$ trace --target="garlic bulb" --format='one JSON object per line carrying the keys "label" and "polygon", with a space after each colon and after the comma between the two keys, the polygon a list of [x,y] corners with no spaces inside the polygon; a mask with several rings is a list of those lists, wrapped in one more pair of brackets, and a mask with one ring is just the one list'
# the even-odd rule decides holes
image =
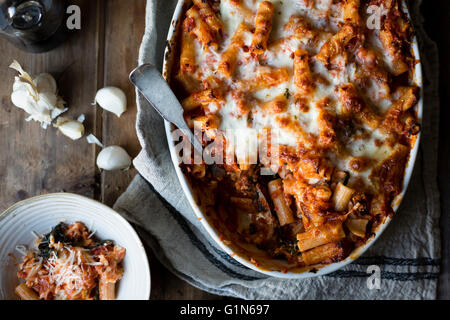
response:
{"label": "garlic bulb", "polygon": [[33,79],[27,72],[26,73],[16,60],[9,67],[19,72],[19,76],[16,76],[13,86],[13,91],[11,95],[11,99],[14,105],[22,109],[30,115],[27,119],[27,121],[32,120],[39,121],[45,129],[52,121],[54,119],[67,110],[64,106],[65,102],[57,93],[57,87],[55,79],[50,74],[42,73]]}
{"label": "garlic bulb", "polygon": [[131,165],[131,158],[128,154],[122,147],[118,146],[110,146],[105,148],[98,154],[97,161],[97,166],[101,169],[110,171],[113,170],[124,169],[128,169]]}
{"label": "garlic bulb", "polygon": [[71,120],[64,117],[59,117],[57,120],[56,124],[54,126],[58,128],[61,132],[62,133],[73,140],[75,140],[79,139],[84,135],[85,129],[83,123],[77,120]]}
{"label": "garlic bulb", "polygon": [[95,98],[95,102],[101,106],[104,109],[113,113],[120,117],[122,113],[126,111],[127,102],[125,93],[121,89],[114,87],[107,87],[100,89],[97,93]]}

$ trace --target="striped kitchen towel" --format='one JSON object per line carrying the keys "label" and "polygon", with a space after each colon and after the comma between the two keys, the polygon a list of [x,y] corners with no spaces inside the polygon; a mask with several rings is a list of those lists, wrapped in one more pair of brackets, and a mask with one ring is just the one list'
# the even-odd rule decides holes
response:
{"label": "striped kitchen towel", "polygon": [[[440,264],[439,195],[437,187],[437,155],[439,104],[437,90],[438,70],[437,46],[425,35],[419,10],[420,0],[414,0],[409,3],[412,16],[420,43],[424,75],[425,91],[422,143],[410,185],[400,210],[379,240],[361,257],[347,267],[325,276],[301,280],[285,280],[269,277],[244,267],[221,250],[209,236],[197,219],[184,196],[176,176],[169,153],[162,119],[141,96],[137,96],[138,108],[137,131],[143,150],[133,162],[140,173],[113,207],[136,225],[141,236],[162,263],[176,275],[197,287],[215,294],[248,299],[436,299]],[[166,35],[177,0],[147,0],[146,29],[140,52],[139,64],[150,63],[161,66]],[[373,270],[379,270],[380,282],[372,281],[378,272],[371,276]]]}

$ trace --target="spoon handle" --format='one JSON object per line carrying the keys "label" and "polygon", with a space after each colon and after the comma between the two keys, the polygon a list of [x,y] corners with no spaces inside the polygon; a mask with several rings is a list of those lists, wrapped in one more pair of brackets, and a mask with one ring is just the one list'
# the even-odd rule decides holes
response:
{"label": "spoon handle", "polygon": [[130,81],[136,86],[138,90],[150,103],[155,110],[166,120],[170,122],[180,129],[187,137],[196,150],[202,154],[203,147],[199,140],[195,136],[184,120],[183,114],[184,110],[177,98],[165,80],[161,75],[157,68],[149,64],[143,64],[131,72],[130,77]]}

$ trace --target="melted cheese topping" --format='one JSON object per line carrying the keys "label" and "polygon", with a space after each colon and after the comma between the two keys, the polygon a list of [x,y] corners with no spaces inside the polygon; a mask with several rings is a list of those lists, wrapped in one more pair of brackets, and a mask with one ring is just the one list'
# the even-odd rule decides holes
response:
{"label": "melted cheese topping", "polygon": [[[358,68],[354,62],[348,63],[343,56],[337,56],[334,63],[341,67],[330,71],[319,61],[314,58],[326,41],[339,31],[343,21],[341,3],[333,4],[333,0],[316,0],[312,8],[305,6],[308,1],[292,0],[272,0],[274,7],[273,25],[270,35],[269,44],[280,42],[280,46],[275,50],[267,49],[263,55],[264,67],[287,68],[290,76],[289,81],[251,93],[251,111],[247,114],[242,114],[232,93],[242,89],[242,82],[251,81],[261,67],[261,62],[251,57],[249,53],[240,48],[237,57],[237,65],[232,78],[221,77],[230,89],[222,105],[211,103],[208,107],[209,112],[217,114],[221,118],[220,129],[227,133],[228,143],[232,145],[238,160],[257,156],[247,152],[256,152],[254,135],[256,131],[266,128],[270,128],[277,133],[278,144],[294,147],[299,147],[299,136],[291,129],[292,125],[287,127],[278,119],[289,119],[291,124],[296,125],[316,139],[321,131],[318,103],[326,98],[335,106],[335,112],[340,113],[343,109],[338,97],[337,86],[354,82],[357,77]],[[368,132],[362,137],[352,139],[345,146],[347,152],[337,155],[330,155],[333,165],[340,170],[350,171],[353,179],[360,177],[367,185],[371,184],[369,178],[370,168],[362,172],[353,171],[348,162],[355,157],[363,157],[374,160],[373,164],[380,163],[394,152],[396,147],[390,147],[385,141],[390,137],[385,133],[365,127]],[[247,17],[227,0],[221,0],[220,11],[218,15],[223,23],[223,36],[217,50],[210,48],[206,50],[199,41],[195,42],[197,78],[205,79],[211,76],[222,77],[217,72],[221,57],[230,44],[233,35],[239,26]],[[307,110],[300,110],[295,101],[295,97],[299,93],[293,79],[294,67],[293,53],[298,49],[305,49],[309,54],[312,74],[321,77],[324,81],[316,82],[314,91],[306,100]],[[305,17],[316,34],[314,43],[305,38],[289,37],[293,33],[285,30],[285,26],[293,15]],[[381,115],[388,110],[392,103],[391,99],[381,96],[382,89],[373,80],[365,91],[365,100],[370,102],[371,107],[377,113]],[[263,110],[261,105],[282,95],[288,96],[288,104],[285,111],[275,114]],[[242,4],[255,14],[262,0],[243,0]],[[243,37],[244,47],[251,47],[252,32],[245,32]],[[379,49],[379,44],[373,46]]]}

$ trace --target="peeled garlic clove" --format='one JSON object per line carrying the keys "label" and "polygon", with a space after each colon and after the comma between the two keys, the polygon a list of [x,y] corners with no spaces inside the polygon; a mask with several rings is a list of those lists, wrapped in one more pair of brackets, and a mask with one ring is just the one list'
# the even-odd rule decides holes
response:
{"label": "peeled garlic clove", "polygon": [[107,87],[100,89],[97,93],[95,98],[95,102],[99,104],[102,108],[115,114],[120,117],[122,113],[126,111],[127,102],[125,93],[121,89],[114,87]]}
{"label": "peeled garlic clove", "polygon": [[73,140],[76,140],[82,137],[84,134],[85,129],[83,124],[81,122],[74,120],[70,120],[66,118],[60,116],[57,120],[56,124],[54,126],[58,128],[61,132],[62,133]]}
{"label": "peeled garlic clove", "polygon": [[131,158],[128,154],[122,147],[118,146],[110,146],[105,148],[98,154],[97,161],[97,166],[101,169],[109,171],[113,170],[124,169],[128,169],[131,165]]}

